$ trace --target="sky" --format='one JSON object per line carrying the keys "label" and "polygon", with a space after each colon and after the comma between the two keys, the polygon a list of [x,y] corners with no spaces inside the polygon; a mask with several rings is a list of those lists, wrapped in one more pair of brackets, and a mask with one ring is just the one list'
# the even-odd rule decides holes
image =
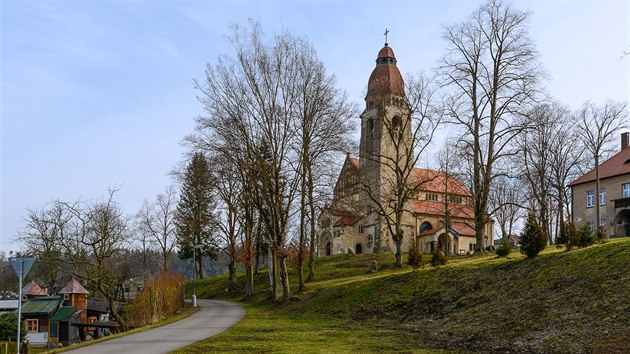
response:
{"label": "sky", "polygon": [[[105,195],[109,187],[120,187],[116,199],[128,214],[136,213],[145,199],[152,199],[174,181],[168,173],[183,161],[186,148],[181,143],[183,137],[194,130],[194,117],[204,114],[193,86],[193,79],[203,79],[206,63],[214,64],[220,54],[232,55],[233,51],[226,38],[231,24],[246,24],[249,18],[259,21],[268,36],[285,30],[311,41],[330,74],[337,76],[337,83],[361,108],[368,79],[384,41],[384,28],[390,29],[388,41],[395,52],[401,73],[430,71],[444,52],[443,26],[455,24],[467,18],[483,2],[479,1],[228,1],[141,1],[23,1],[1,0],[0,5],[0,167],[0,250],[18,250],[20,245],[12,242],[22,227],[27,208],[42,208],[51,200],[97,200]],[[512,7],[531,11],[530,36],[535,43],[548,76],[545,85],[549,94],[575,110],[586,101],[602,103],[608,100],[629,101],[629,86],[630,46],[630,9],[627,1],[556,1],[512,1]]]}

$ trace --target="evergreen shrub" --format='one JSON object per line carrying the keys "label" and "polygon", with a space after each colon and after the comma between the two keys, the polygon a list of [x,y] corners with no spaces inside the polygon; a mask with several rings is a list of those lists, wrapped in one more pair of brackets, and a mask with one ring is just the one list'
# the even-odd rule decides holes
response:
{"label": "evergreen shrub", "polygon": [[539,254],[547,245],[547,239],[542,230],[535,213],[534,210],[530,210],[524,229],[521,235],[521,247],[520,251],[529,258],[533,258]]}

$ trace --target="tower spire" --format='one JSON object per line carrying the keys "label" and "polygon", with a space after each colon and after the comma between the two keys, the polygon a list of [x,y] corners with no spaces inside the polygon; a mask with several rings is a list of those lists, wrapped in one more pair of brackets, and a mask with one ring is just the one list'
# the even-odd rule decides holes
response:
{"label": "tower spire", "polygon": [[385,39],[385,44],[383,45],[388,46],[388,38],[387,40],[388,34],[390,31],[386,28],[384,33]]}

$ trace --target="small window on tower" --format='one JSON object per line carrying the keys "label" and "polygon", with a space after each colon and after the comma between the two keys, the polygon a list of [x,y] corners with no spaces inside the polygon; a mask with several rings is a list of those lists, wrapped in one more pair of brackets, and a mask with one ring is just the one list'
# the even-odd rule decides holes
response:
{"label": "small window on tower", "polygon": [[401,122],[401,118],[399,116],[395,116],[392,120],[392,127],[393,129],[397,129],[400,128]]}

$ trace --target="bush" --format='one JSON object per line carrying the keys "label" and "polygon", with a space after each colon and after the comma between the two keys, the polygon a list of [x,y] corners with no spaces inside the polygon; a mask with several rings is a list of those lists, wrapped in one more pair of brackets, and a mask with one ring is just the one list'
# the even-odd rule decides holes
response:
{"label": "bush", "polygon": [[606,233],[604,228],[600,227],[598,229],[597,227],[596,236],[597,240],[601,243],[603,243],[607,242],[607,238]]}
{"label": "bush", "polygon": [[578,247],[587,247],[595,243],[596,239],[595,235],[593,231],[589,226],[588,224],[584,223],[580,228],[578,231],[579,238]]}
{"label": "bush", "polygon": [[141,327],[146,325],[155,323],[169,316],[171,316],[181,311],[184,303],[184,280],[182,276],[166,272],[163,272],[154,278],[145,282],[145,286],[142,291],[138,294],[132,303],[125,308],[127,315],[127,325],[130,327]]}
{"label": "bush", "polygon": [[431,263],[432,266],[435,267],[442,265],[444,265],[447,263],[448,259],[445,255],[441,249],[440,243],[438,241],[432,256]]}
{"label": "bush", "polygon": [[530,210],[524,229],[521,235],[521,252],[529,258],[533,258],[539,254],[547,245],[547,239],[542,230],[538,222],[535,212]]}
{"label": "bush", "polygon": [[496,253],[498,257],[503,258],[501,257],[506,257],[510,254],[511,250],[511,248],[509,242],[502,242],[502,244],[497,248]]}
{"label": "bush", "polygon": [[566,247],[567,245],[567,250],[571,250],[573,247],[581,245],[580,244],[580,235],[578,231],[573,223],[568,223],[566,227],[567,238]]}
{"label": "bush", "polygon": [[569,243],[570,239],[569,232],[568,228],[570,228],[568,224],[564,222],[560,222],[559,234],[558,235],[556,239],[556,244],[559,245],[565,245]]}
{"label": "bush", "polygon": [[424,265],[424,261],[420,252],[417,246],[417,242],[412,241],[411,244],[408,256],[408,262],[407,260],[408,265],[412,266],[414,273],[417,268],[425,266]]}
{"label": "bush", "polygon": [[[18,317],[16,312],[11,313],[7,313],[0,315],[0,341],[15,341],[17,333],[17,319]],[[26,333],[24,322],[22,322],[21,337],[22,341],[24,340]]]}

